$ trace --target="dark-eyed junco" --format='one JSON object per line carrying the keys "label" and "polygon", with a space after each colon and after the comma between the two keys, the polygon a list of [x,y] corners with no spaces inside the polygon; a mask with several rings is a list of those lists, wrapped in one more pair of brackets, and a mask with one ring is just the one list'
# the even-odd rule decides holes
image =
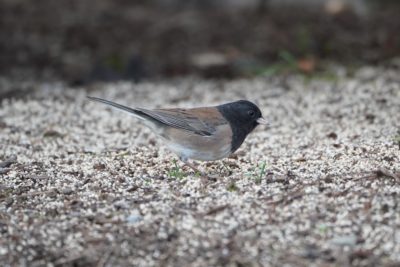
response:
{"label": "dark-eyed junco", "polygon": [[165,145],[173,152],[178,155],[179,159],[196,171],[199,171],[187,161],[190,159],[204,161],[212,161],[222,159],[229,156],[237,150],[243,142],[248,134],[254,130],[260,124],[269,124],[262,116],[260,109],[250,101],[243,100],[211,107],[203,107],[187,109],[178,108],[170,109],[157,109],[151,110],[140,108],[131,108],[106,100],[94,97],[88,97],[89,99],[103,103],[127,112],[142,120],[155,134],[163,139]]}

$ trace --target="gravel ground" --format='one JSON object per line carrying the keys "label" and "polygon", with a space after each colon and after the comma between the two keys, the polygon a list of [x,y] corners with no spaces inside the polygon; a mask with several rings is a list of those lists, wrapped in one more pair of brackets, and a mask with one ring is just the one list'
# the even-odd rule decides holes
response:
{"label": "gravel ground", "polygon": [[[36,90],[28,96],[12,100],[4,98],[0,107],[0,259],[4,266],[203,266],[400,266],[400,77],[397,69],[363,68],[350,77],[340,70],[336,79],[306,79],[300,76],[294,76],[228,81],[202,81],[190,78],[156,83],[122,83],[100,85],[96,87],[65,90],[62,84],[32,85]],[[198,167],[216,178],[206,188],[189,168],[174,174],[174,156],[164,149],[152,133],[126,114],[86,100],[85,95],[102,97],[132,106],[153,107],[188,107],[216,104],[244,98],[257,102],[272,125],[269,129],[261,127],[251,134],[234,157],[211,163],[201,163]]]}

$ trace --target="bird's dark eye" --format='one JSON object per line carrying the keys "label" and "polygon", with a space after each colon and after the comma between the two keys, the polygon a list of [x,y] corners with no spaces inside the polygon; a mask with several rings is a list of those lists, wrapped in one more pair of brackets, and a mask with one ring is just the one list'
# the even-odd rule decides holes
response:
{"label": "bird's dark eye", "polygon": [[252,117],[256,114],[255,113],[253,110],[249,110],[248,113],[249,116]]}

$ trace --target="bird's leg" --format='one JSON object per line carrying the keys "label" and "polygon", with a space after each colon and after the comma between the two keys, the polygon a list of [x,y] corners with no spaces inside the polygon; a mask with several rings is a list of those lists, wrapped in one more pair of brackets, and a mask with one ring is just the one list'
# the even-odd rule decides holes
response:
{"label": "bird's leg", "polygon": [[180,157],[179,159],[184,163],[184,165],[192,169],[195,173],[195,174],[199,174],[201,177],[204,183],[204,180],[208,180],[208,176],[199,170],[194,165],[189,162],[187,158]]}
{"label": "bird's leg", "polygon": [[183,157],[179,157],[179,158],[184,164],[184,165],[189,167],[190,168],[196,173],[202,174],[202,172],[198,170],[195,166],[188,161],[188,159]]}

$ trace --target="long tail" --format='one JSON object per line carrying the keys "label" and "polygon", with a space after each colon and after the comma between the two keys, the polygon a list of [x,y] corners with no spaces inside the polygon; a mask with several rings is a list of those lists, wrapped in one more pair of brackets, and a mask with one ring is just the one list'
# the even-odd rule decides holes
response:
{"label": "long tail", "polygon": [[141,114],[143,113],[138,110],[121,105],[111,101],[95,97],[88,96],[86,97],[93,101],[99,102],[104,104],[109,105],[118,109],[120,109],[129,113],[136,115],[143,115]]}
{"label": "long tail", "polygon": [[149,127],[154,131],[156,131],[156,129],[158,129],[154,126],[161,123],[163,123],[146,113],[150,112],[142,108],[138,109],[128,107],[111,101],[95,97],[87,96],[90,100],[108,105],[126,112],[143,121],[145,125]]}

